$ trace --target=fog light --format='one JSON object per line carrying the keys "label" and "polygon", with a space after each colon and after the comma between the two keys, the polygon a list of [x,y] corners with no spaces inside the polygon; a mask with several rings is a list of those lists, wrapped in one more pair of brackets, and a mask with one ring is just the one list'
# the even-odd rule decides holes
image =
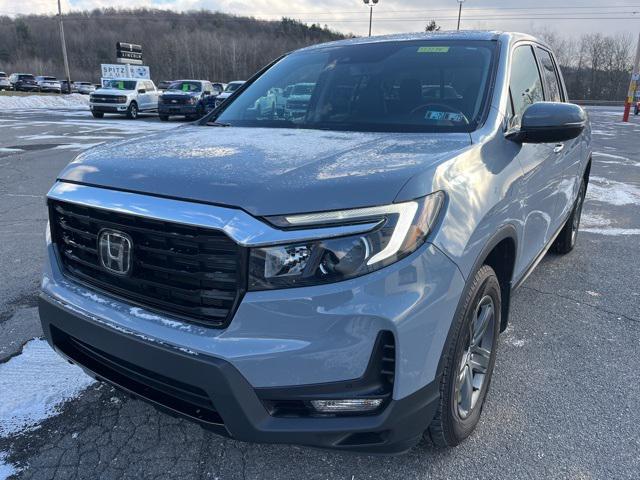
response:
{"label": "fog light", "polygon": [[316,411],[323,413],[359,412],[366,412],[376,410],[382,403],[384,399],[342,399],[338,400],[314,400],[310,402]]}

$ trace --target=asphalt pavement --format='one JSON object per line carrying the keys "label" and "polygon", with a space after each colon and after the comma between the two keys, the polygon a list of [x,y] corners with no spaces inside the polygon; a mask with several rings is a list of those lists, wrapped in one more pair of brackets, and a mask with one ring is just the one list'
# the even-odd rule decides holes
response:
{"label": "asphalt pavement", "polygon": [[[548,254],[513,298],[510,326],[500,339],[496,370],[480,424],[474,435],[456,449],[440,450],[425,441],[404,456],[386,457],[336,453],[294,446],[248,444],[220,437],[184,420],[172,418],[105,385],[94,384],[34,428],[0,438],[0,460],[22,479],[139,479],[143,478],[190,479],[457,479],[464,478],[521,479],[532,478],[603,479],[637,478],[640,473],[640,134],[640,117],[622,125],[620,109],[595,107],[588,109],[593,123],[594,162],[578,247],[566,257]],[[95,120],[82,110],[35,111],[0,113],[0,364],[18,359],[25,343],[41,334],[35,308],[41,267],[46,217],[44,197],[59,170],[78,152],[94,144],[176,126],[159,122],[155,116],[133,121],[110,118]]]}

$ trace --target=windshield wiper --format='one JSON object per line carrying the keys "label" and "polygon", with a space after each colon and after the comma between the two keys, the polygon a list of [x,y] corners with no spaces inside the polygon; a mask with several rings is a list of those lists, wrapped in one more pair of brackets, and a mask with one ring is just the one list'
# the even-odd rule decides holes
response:
{"label": "windshield wiper", "polygon": [[223,123],[214,121],[210,121],[206,123],[207,126],[222,127],[229,127],[232,125],[228,123]]}

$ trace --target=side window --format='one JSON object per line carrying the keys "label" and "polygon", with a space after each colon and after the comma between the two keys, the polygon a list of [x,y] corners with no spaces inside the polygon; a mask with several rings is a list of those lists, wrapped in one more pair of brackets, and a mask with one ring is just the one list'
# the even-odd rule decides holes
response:
{"label": "side window", "polygon": [[558,102],[562,102],[562,92],[555,66],[550,53],[542,48],[537,48],[537,55],[539,59],[544,79],[545,91],[545,98],[547,101]]}
{"label": "side window", "polygon": [[149,81],[145,81],[145,89],[148,91],[155,91],[155,87],[153,83]]}
{"label": "side window", "polygon": [[535,57],[531,46],[527,45],[518,47],[513,51],[510,84],[510,90],[514,108],[514,122],[517,124],[523,113],[528,106],[537,102],[543,101],[544,97],[543,93],[542,82]]}

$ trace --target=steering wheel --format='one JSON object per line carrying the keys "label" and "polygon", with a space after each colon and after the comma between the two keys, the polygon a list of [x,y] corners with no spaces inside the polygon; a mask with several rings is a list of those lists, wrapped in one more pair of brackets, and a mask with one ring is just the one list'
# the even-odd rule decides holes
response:
{"label": "steering wheel", "polygon": [[[461,116],[461,120],[457,121],[456,123],[462,122],[467,125],[471,122],[469,120],[466,116],[462,111],[455,108],[449,105],[442,104],[438,103],[431,103],[427,104],[420,105],[411,110],[410,114],[414,115],[422,111],[427,111],[433,109],[446,112],[458,114]],[[449,121],[453,122],[453,120],[447,119],[442,119]]]}

